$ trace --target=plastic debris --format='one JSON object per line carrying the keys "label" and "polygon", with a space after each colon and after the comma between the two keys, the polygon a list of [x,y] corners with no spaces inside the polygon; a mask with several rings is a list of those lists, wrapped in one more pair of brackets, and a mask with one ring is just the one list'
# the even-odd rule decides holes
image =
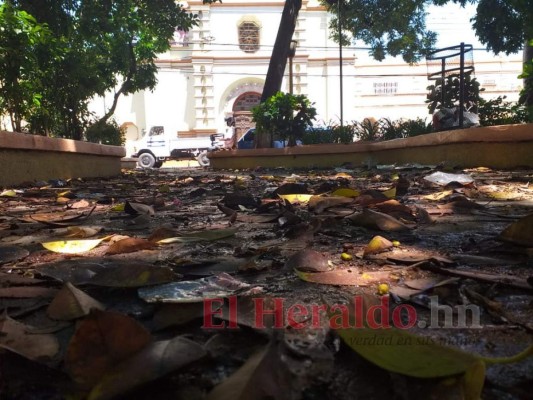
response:
{"label": "plastic debris", "polygon": [[424,177],[424,180],[428,181],[435,184],[444,186],[452,182],[457,182],[463,184],[468,184],[473,182],[475,180],[471,176],[464,174],[454,174],[438,171]]}
{"label": "plastic debris", "polygon": [[251,285],[238,280],[226,273],[222,273],[217,275],[192,281],[183,281],[139,289],[138,293],[141,298],[147,302],[152,303],[156,302],[171,303],[182,303],[199,302],[209,298],[224,298],[234,294],[252,289]]}

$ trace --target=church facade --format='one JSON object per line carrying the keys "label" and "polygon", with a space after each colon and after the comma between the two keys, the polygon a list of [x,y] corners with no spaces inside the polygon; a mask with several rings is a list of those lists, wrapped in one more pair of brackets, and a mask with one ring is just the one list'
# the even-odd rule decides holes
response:
{"label": "church facade", "polygon": [[[158,58],[158,83],[154,91],[143,91],[120,99],[115,115],[116,121],[126,129],[128,141],[138,139],[143,130],[155,126],[168,126],[181,137],[199,137],[227,131],[227,119],[233,118],[238,136],[253,125],[250,109],[259,102],[285,1],[262,1],[226,0],[222,3],[205,5],[199,0],[191,0],[182,4],[188,11],[198,15],[199,25],[187,32],[176,29],[170,50]],[[388,58],[381,63],[369,58],[367,48],[346,47],[339,51],[339,46],[329,38],[328,26],[330,17],[317,0],[304,0],[298,17],[296,29],[293,37],[295,49],[292,62],[288,62],[281,91],[306,95],[318,110],[317,124],[338,123],[342,111],[345,123],[369,117],[407,118],[428,117],[425,103],[428,71],[425,60],[416,65],[408,65],[398,58]],[[507,95],[510,101],[517,98],[521,82],[516,78],[521,68],[521,56],[497,57],[485,52],[476,52],[474,56],[477,78],[486,89],[485,96]],[[92,103],[92,111],[102,115],[111,98],[99,98]]]}

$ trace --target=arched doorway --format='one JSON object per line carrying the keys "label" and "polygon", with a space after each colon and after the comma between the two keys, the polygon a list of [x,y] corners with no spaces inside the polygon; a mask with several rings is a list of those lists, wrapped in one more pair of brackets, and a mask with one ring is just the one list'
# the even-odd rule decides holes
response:
{"label": "arched doorway", "polygon": [[247,92],[240,95],[235,101],[232,108],[235,125],[235,132],[237,140],[250,128],[254,126],[254,123],[252,121],[252,116],[251,109],[260,103],[261,94],[256,92]]}
{"label": "arched doorway", "polygon": [[141,137],[138,127],[134,123],[130,122],[126,122],[121,125],[121,127],[124,131],[124,135],[125,141],[124,146],[126,149],[126,154],[128,157],[132,154],[135,153],[134,144],[135,141],[140,139]]}

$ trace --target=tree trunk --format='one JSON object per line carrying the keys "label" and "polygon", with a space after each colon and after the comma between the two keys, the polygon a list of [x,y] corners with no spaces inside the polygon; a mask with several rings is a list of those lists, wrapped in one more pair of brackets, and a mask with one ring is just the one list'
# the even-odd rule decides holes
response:
{"label": "tree trunk", "polygon": [[107,121],[114,113],[118,104],[118,100],[124,91],[124,90],[126,83],[124,83],[118,91],[114,94],[113,101],[112,105],[105,115],[98,120],[98,123],[106,123]]}
{"label": "tree trunk", "polygon": [[[261,102],[263,102],[280,91],[286,65],[290,50],[290,45],[295,28],[299,11],[302,5],[302,0],[286,0],[271,57],[263,91],[262,93]],[[272,147],[272,139],[271,134],[258,132],[256,143],[256,147],[261,148]]]}
{"label": "tree trunk", "polygon": [[125,93],[127,88],[131,86],[131,82],[137,71],[137,66],[136,59],[134,51],[134,44],[130,41],[129,45],[130,65],[128,73],[126,77],[120,88],[114,95],[112,106],[110,108],[103,117],[98,120],[98,123],[106,123],[109,118],[113,115],[116,109],[118,102],[120,96]]}

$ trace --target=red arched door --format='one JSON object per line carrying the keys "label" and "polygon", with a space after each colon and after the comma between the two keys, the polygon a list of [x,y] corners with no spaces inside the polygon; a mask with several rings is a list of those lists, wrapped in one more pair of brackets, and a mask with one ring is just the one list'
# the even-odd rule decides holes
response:
{"label": "red arched door", "polygon": [[260,93],[252,92],[247,92],[240,95],[235,101],[233,105],[233,115],[235,122],[235,132],[238,140],[247,130],[255,125],[252,120],[252,116],[251,109],[260,103],[261,95]]}

